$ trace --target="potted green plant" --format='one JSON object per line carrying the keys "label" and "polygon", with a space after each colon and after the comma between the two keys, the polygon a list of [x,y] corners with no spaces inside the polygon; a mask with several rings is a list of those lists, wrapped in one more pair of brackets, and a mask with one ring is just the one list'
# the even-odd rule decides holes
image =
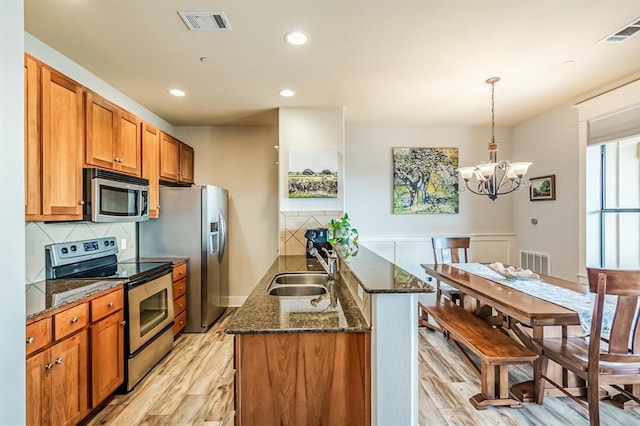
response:
{"label": "potted green plant", "polygon": [[328,242],[337,250],[342,254],[343,260],[350,256],[355,256],[358,251],[358,237],[359,235],[357,229],[351,226],[350,219],[346,211],[340,219],[331,219],[328,226],[329,234]]}

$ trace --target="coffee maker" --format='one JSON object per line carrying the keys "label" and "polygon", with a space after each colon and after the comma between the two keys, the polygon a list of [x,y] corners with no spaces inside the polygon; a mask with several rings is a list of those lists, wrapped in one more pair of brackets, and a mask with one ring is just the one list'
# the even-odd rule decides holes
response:
{"label": "coffee maker", "polygon": [[308,252],[313,248],[316,248],[322,255],[322,248],[326,248],[327,250],[331,250],[332,248],[331,244],[328,241],[328,228],[309,228],[305,233],[305,237],[307,240],[306,253],[307,251],[307,257],[315,257]]}

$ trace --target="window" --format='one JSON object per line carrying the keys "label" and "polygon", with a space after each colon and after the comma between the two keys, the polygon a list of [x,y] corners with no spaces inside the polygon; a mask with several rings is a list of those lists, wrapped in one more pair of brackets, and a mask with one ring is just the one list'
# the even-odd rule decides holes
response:
{"label": "window", "polygon": [[587,265],[606,268],[623,269],[640,269],[640,134],[632,137],[602,144],[589,146],[587,152]]}

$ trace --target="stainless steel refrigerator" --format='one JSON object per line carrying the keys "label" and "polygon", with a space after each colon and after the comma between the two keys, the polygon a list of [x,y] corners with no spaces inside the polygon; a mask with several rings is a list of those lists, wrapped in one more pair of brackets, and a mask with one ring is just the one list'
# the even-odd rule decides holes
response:
{"label": "stainless steel refrigerator", "polygon": [[228,190],[221,188],[208,185],[185,187],[160,187],[160,219],[153,219],[139,223],[138,251],[139,257],[188,257],[187,286],[187,317],[186,332],[205,332],[227,307],[229,290],[228,277],[228,255],[226,250],[228,229]]}

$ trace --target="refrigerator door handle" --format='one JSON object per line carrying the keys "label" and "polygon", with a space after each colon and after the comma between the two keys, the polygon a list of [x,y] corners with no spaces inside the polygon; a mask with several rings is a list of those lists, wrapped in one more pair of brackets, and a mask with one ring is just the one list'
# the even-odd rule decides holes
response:
{"label": "refrigerator door handle", "polygon": [[219,259],[220,260],[222,260],[225,254],[226,244],[226,237],[227,239],[226,230],[226,225],[225,218],[222,213],[222,211],[219,212],[220,234],[220,248],[218,253]]}

